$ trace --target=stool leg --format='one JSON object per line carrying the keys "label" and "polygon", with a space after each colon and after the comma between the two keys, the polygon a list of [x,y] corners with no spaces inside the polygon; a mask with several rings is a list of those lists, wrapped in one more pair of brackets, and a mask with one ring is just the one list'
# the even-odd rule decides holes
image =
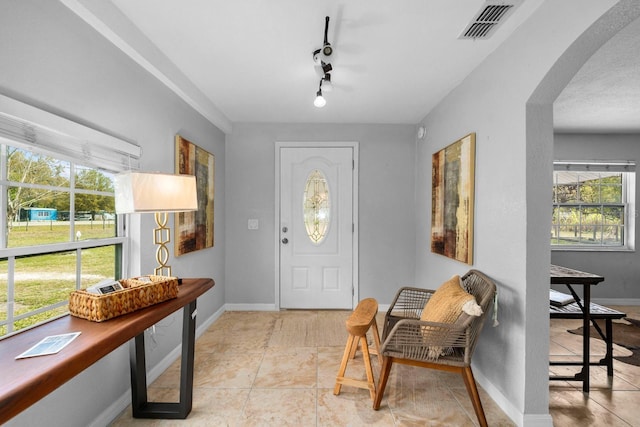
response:
{"label": "stool leg", "polygon": [[381,343],[378,329],[375,317],[374,318],[372,324],[373,333],[375,348],[371,353],[377,355],[380,366],[382,363],[382,356],[380,351]]}
{"label": "stool leg", "polygon": [[349,359],[351,350],[354,344],[355,340],[357,348],[357,342],[353,335],[349,335],[344,351],[343,356],[336,380],[336,383],[334,387],[334,395],[339,395],[341,389],[341,385],[340,380],[342,380],[346,371],[347,363]]}
{"label": "stool leg", "polygon": [[358,338],[354,336],[354,338],[352,341],[350,349],[349,358],[350,359],[355,359],[356,354],[359,343],[359,339],[356,339]]}
{"label": "stool leg", "polygon": [[370,394],[371,399],[374,400],[375,398],[375,386],[369,351],[367,342],[366,335],[361,337],[361,346],[365,367],[367,379],[367,383]]}

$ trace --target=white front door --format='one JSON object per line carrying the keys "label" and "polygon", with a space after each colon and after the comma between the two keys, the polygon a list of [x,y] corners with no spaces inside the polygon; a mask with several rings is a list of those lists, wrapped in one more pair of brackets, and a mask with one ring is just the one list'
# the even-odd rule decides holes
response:
{"label": "white front door", "polygon": [[280,147],[280,222],[279,226],[280,266],[280,307],[294,309],[351,309],[353,305],[354,279],[354,147]]}

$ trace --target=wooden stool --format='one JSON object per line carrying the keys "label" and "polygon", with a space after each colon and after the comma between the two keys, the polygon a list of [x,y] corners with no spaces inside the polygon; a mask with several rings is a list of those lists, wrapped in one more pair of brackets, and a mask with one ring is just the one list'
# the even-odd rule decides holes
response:
{"label": "wooden stool", "polygon": [[[375,386],[370,357],[370,353],[366,336],[367,331],[372,327],[375,346],[375,349],[370,352],[377,355],[380,363],[382,363],[380,352],[380,339],[376,321],[376,315],[378,311],[378,303],[373,297],[361,300],[346,322],[346,328],[349,334],[348,338],[334,388],[334,395],[339,395],[342,384],[369,390],[371,398],[375,399]],[[344,377],[347,365],[349,359],[354,359],[358,346],[359,340],[363,356],[367,377],[367,381]]]}

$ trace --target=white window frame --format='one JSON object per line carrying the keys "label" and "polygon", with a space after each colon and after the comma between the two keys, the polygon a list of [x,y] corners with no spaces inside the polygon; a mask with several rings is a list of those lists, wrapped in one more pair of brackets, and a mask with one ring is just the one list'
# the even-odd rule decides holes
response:
{"label": "white window frame", "polygon": [[[615,161],[609,160],[573,161],[559,160],[554,162],[554,172],[563,170],[573,172],[589,171],[594,172],[622,172],[622,203],[614,204],[624,206],[623,245],[580,244],[568,245],[555,244],[551,243],[551,251],[575,251],[608,252],[635,251],[635,216],[636,182],[635,161]],[[558,206],[555,200],[552,200],[552,207]],[[603,206],[608,206],[607,202],[594,205]],[[576,208],[582,204],[575,204]],[[555,173],[553,185],[555,185]],[[568,204],[562,204],[564,207]]]}
{"label": "white window frame", "polygon": [[[6,187],[16,184],[8,181],[7,172],[6,145],[20,148],[68,161],[73,165],[105,170],[113,173],[138,169],[142,150],[136,144],[120,139],[5,96],[0,95],[0,146],[3,150],[0,159],[0,211],[6,213],[7,209]],[[121,273],[128,271],[129,240],[124,231],[122,216],[117,222],[116,237],[74,241],[71,236],[68,242],[42,245],[7,248],[6,236],[4,232],[0,233],[0,259],[7,259],[7,318],[0,321],[0,326],[7,326],[7,332],[1,339],[24,330],[13,331],[13,325],[15,321],[66,305],[69,301],[62,301],[16,316],[14,314],[15,260],[22,257],[76,251],[76,267],[75,288],[80,289],[82,274],[82,250],[107,246],[119,246],[121,258],[115,262],[120,264]],[[71,182],[71,187],[64,190],[71,191],[71,197],[78,193],[105,193],[76,189]],[[0,218],[0,230],[6,230],[7,219],[4,213]],[[72,225],[74,218],[69,218]]]}

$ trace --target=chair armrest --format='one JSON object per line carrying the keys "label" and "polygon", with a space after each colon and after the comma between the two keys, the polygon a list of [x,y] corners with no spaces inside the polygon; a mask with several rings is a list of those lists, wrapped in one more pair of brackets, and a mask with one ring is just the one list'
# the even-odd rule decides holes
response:
{"label": "chair armrest", "polygon": [[397,292],[385,315],[382,338],[385,338],[397,322],[402,319],[419,319],[422,313],[423,308],[431,296],[435,291],[429,289],[425,289],[412,287],[402,287]]}
{"label": "chair armrest", "polygon": [[388,315],[393,315],[394,317],[405,318],[419,319],[425,305],[434,292],[434,290],[409,287],[401,287],[398,291],[387,312]]}

